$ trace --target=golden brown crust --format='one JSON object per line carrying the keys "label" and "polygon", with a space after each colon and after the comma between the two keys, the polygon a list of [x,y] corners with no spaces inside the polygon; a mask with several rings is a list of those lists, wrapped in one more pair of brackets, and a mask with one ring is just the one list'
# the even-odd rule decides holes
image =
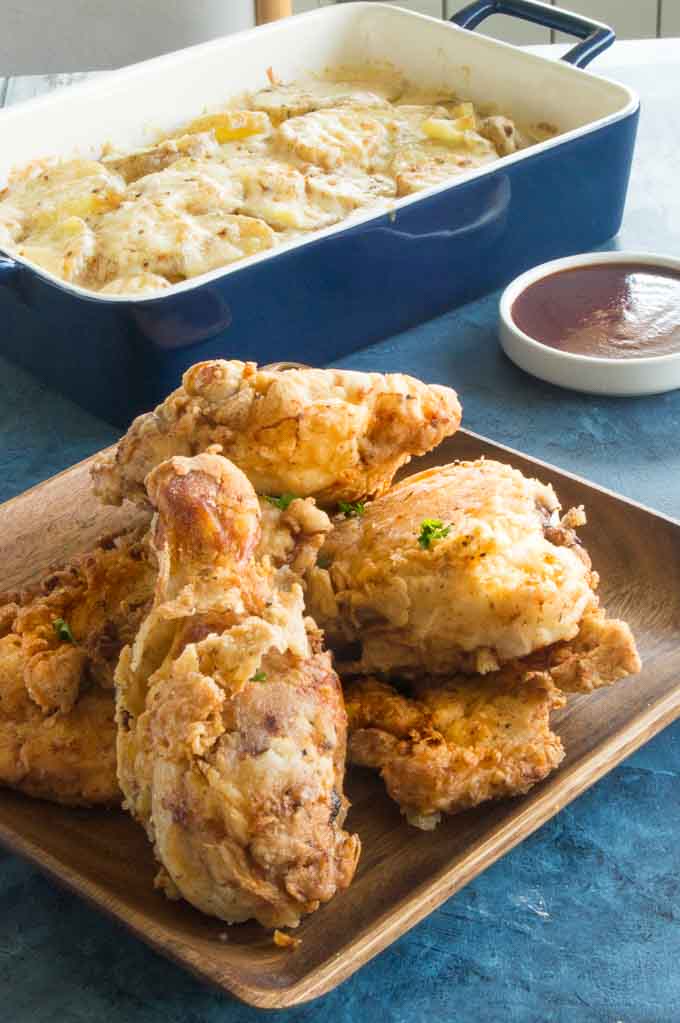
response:
{"label": "golden brown crust", "polygon": [[[120,538],[103,538],[96,548],[67,565],[52,568],[38,584],[20,593],[5,593],[0,599],[0,724],[0,783],[19,788],[27,794],[70,804],[117,803],[121,797],[116,775],[113,676],[120,650],[132,640],[152,597],[157,568],[140,529]],[[287,565],[298,575],[312,563],[330,525],[329,518],[309,500],[296,500],[284,511],[262,500],[263,531],[260,556],[269,555],[277,568]],[[68,623],[76,643],[60,642],[52,624],[60,617]]]}
{"label": "golden brown crust", "polygon": [[[28,794],[67,804],[116,803],[121,799],[116,777],[114,707],[111,689],[119,650],[133,637],[153,591],[155,567],[141,529],[117,538],[104,538],[95,549],[63,567],[49,572],[40,584],[21,594],[6,595],[0,614],[0,781]],[[74,641],[60,639],[53,624],[60,618],[67,624]]]}
{"label": "golden brown crust", "polygon": [[352,501],[386,490],[398,469],[414,455],[426,453],[457,430],[462,412],[454,391],[399,374],[382,375],[335,370],[298,369],[281,372],[259,369],[255,363],[218,360],[196,364],[184,374],[183,384],[154,411],[138,417],[113,451],[97,458],[93,471],[94,488],[102,501],[118,505],[126,498],[146,503],[145,476],[163,460],[174,455],[192,456],[218,444],[224,454],[244,471],[259,494],[275,495],[289,493],[302,497],[314,496],[321,505],[332,506],[339,500]]}
{"label": "golden brown crust", "polygon": [[525,793],[558,766],[564,755],[560,739],[550,730],[550,711],[565,702],[547,674],[508,669],[482,677],[458,676],[445,681],[419,683],[405,696],[387,683],[370,678],[348,682],[345,691],[350,733],[349,756],[352,764],[379,769],[389,793],[412,824],[427,829],[435,827],[441,813],[454,814],[489,800]]}
{"label": "golden brown crust", "polygon": [[[558,500],[552,488],[525,476],[510,466],[484,459],[436,467],[406,478],[366,506],[363,516],[338,521],[322,548],[318,565],[308,573],[308,606],[347,671],[362,674],[374,672],[394,676],[446,675],[452,672],[485,673],[556,642],[573,639],[585,610],[596,603],[590,561],[571,527],[583,514],[575,511],[560,521]],[[422,531],[427,523],[436,530],[433,538]]]}
{"label": "golden brown crust", "polygon": [[[157,884],[171,897],[184,897],[199,909],[232,923],[253,917],[266,926],[293,926],[351,881],[359,852],[359,840],[341,828],[349,805],[342,793],[346,742],[346,720],[339,681],[312,622],[305,619],[300,582],[287,566],[276,566],[261,548],[260,503],[242,471],[214,452],[190,458],[174,458],[159,465],[147,480],[149,497],[158,511],[152,535],[160,572],[153,605],[132,647],[123,650],[117,671],[118,769],[127,807],[145,827],[162,867]],[[302,501],[298,514],[314,530],[321,524]]]}
{"label": "golden brown crust", "polygon": [[260,498],[260,511],[261,536],[256,555],[261,558],[268,556],[276,567],[288,566],[295,574],[301,577],[316,563],[318,553],[332,527],[331,521],[326,513],[317,507],[313,498],[295,499],[285,509],[281,509],[266,498]]}
{"label": "golden brown crust", "polygon": [[586,613],[581,621],[577,635],[570,642],[559,643],[529,659],[530,665],[548,671],[555,684],[565,692],[590,692],[598,688],[610,685],[641,670],[641,662],[631,630],[626,622],[616,619],[608,619],[603,609],[595,608]]}
{"label": "golden brown crust", "polygon": [[46,715],[31,701],[21,683],[21,655],[15,636],[0,639],[0,783],[31,796],[69,805],[117,804],[121,798],[116,776],[114,704],[110,693],[95,687],[81,694],[74,706],[67,714],[55,713]]}

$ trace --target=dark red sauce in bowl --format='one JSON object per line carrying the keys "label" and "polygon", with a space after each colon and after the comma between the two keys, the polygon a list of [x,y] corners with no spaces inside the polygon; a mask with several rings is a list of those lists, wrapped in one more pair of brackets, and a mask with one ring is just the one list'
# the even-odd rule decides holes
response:
{"label": "dark red sauce in bowl", "polygon": [[680,353],[680,272],[650,264],[631,262],[605,262],[589,264],[555,272],[534,282],[518,295],[511,307],[512,320],[521,331],[545,345],[563,351],[586,356],[613,359],[657,357]]}

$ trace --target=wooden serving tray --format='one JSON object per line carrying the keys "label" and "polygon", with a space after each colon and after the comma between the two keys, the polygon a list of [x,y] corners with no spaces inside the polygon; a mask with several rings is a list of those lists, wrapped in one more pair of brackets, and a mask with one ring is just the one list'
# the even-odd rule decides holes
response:
{"label": "wooden serving tray", "polygon": [[[229,928],[180,902],[171,902],[151,887],[155,868],[150,848],[141,830],[122,812],[69,810],[0,790],[0,840],[76,892],[120,920],[147,943],[200,976],[253,1005],[271,1008],[300,1004],[332,989],[553,815],[680,714],[680,524],[597,487],[462,430],[432,455],[411,464],[410,472],[432,464],[486,456],[510,462],[525,473],[553,483],[564,507],[585,504],[590,520],[581,532],[602,579],[602,598],[610,613],[626,618],[634,630],[644,662],[642,674],[593,695],[574,697],[555,720],[568,754],[559,770],[525,797],[484,806],[444,821],[434,833],[408,827],[375,775],[352,769],[346,785],[352,804],[347,826],[361,834],[363,852],[353,886],[306,920],[296,934],[303,940],[295,950],[278,948],[259,926],[247,924]],[[49,563],[88,548],[98,536],[131,522],[133,510],[99,508],[89,488],[89,459],[0,506],[0,590],[26,584],[38,576]]]}

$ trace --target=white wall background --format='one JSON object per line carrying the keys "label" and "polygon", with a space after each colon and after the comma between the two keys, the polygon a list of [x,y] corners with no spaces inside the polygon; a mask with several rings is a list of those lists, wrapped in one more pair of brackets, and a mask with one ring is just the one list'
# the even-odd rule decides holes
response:
{"label": "white wall background", "polygon": [[252,26],[255,21],[255,0],[0,0],[0,75],[21,75],[115,68]]}
{"label": "white wall background", "polygon": [[[247,27],[254,23],[255,0],[0,0],[0,76],[54,73],[116,67]],[[560,0],[562,6],[590,15],[613,26],[619,38],[652,38],[658,36],[680,36],[680,0]],[[542,43],[567,40],[545,29],[503,16],[493,16],[477,30],[515,44]],[[437,17],[448,17],[465,4],[466,0],[396,0],[398,5]],[[293,0],[295,12],[300,12],[331,4],[337,0]]]}
{"label": "white wall background", "polygon": [[[653,38],[659,36],[680,36],[680,0],[560,0],[559,5],[566,9],[589,15],[610,25],[615,29],[618,38],[626,39],[639,38]],[[477,31],[517,44],[546,43],[551,41],[551,31],[506,17],[494,16],[478,27]],[[467,0],[389,0],[397,5],[437,17],[448,17],[464,6]],[[294,8],[296,12],[313,9],[334,2],[334,0],[294,0]],[[571,37],[554,35],[553,41],[566,41]]]}

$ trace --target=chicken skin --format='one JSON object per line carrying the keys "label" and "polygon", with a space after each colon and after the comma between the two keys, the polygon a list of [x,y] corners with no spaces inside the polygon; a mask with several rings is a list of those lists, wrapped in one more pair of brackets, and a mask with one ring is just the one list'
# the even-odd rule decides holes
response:
{"label": "chicken skin", "polygon": [[436,683],[420,681],[406,695],[390,685],[370,677],[351,682],[344,687],[350,732],[349,759],[356,765],[379,769],[390,797],[397,802],[410,824],[428,830],[437,826],[442,814],[455,814],[491,799],[523,794],[557,767],[565,755],[560,740],[550,729],[550,711],[565,701],[548,674],[510,668],[485,676],[458,676]]}
{"label": "chicken skin", "polygon": [[[113,677],[121,648],[132,641],[153,596],[157,570],[145,535],[146,527],[116,538],[104,538],[97,547],[59,570],[50,572],[38,587],[24,594],[6,594],[0,608],[0,783],[34,796],[66,804],[111,804],[121,802],[116,767]],[[277,568],[286,565],[299,576],[314,562],[318,550],[331,527],[329,517],[310,500],[296,499],[282,509],[261,498],[261,534],[259,550],[266,551]]]}
{"label": "chicken skin", "polygon": [[0,783],[31,795],[70,805],[111,804],[121,801],[116,773],[113,677],[120,649],[133,638],[152,596],[156,570],[142,528],[118,537],[103,539],[93,551],[50,573],[31,592],[7,595],[0,609]]}
{"label": "chicken skin", "polygon": [[196,364],[184,374],[182,385],[152,412],[139,416],[115,448],[97,458],[93,470],[94,489],[104,503],[119,504],[126,498],[145,504],[148,498],[143,483],[150,470],[173,455],[192,456],[217,443],[223,454],[240,467],[259,493],[271,495],[291,494],[316,498],[318,504],[327,508],[339,501],[351,502],[385,491],[397,470],[414,456],[429,451],[459,428],[461,407],[451,388],[426,384],[405,375],[310,369],[274,370],[259,369],[255,363],[217,360]]}
{"label": "chicken skin", "polygon": [[632,633],[626,622],[616,619],[609,619],[601,608],[595,607],[587,610],[580,623],[576,636],[571,640],[554,644],[537,652],[523,661],[525,667],[548,672],[554,683],[562,690],[569,693],[587,693],[604,686],[608,686],[630,675],[637,674],[641,669],[641,662]]}
{"label": "chicken skin", "polygon": [[[317,565],[308,573],[308,609],[350,673],[408,677],[457,673],[482,674],[551,647],[551,666],[561,657],[563,688],[593,688],[639,668],[634,642],[625,623],[603,626],[595,594],[597,577],[574,529],[586,520],[582,509],[573,509],[560,519],[560,505],[552,488],[492,460],[445,465],[407,478],[367,506],[363,515],[339,520],[321,550]],[[589,657],[588,681],[576,668],[573,650],[553,647],[574,640],[582,627],[589,631],[581,641],[582,657]],[[600,657],[594,650],[606,633],[610,657]]]}
{"label": "chicken skin", "polygon": [[201,910],[231,923],[253,918],[268,927],[292,926],[351,882],[359,852],[359,840],[342,829],[348,806],[343,791],[346,739],[346,716],[339,681],[312,621],[305,619],[301,583],[289,566],[276,567],[268,556],[258,552],[261,535],[261,508],[252,485],[235,465],[213,452],[189,458],[176,456],[158,465],[147,478],[148,496],[156,511],[151,540],[160,568],[153,605],[133,644],[122,652],[116,675],[119,777],[127,809],[144,825],[162,867],[157,882],[170,897],[182,897]]}

